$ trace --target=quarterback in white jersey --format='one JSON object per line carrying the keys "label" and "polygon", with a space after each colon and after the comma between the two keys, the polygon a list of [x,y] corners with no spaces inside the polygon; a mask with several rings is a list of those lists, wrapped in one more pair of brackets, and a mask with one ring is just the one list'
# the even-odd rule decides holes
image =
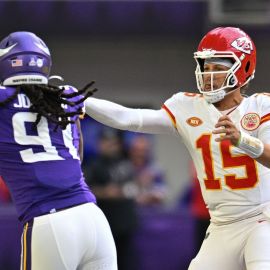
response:
{"label": "quarterback in white jersey", "polygon": [[[262,208],[264,203],[270,202],[270,170],[259,163],[249,156],[241,149],[231,144],[230,140],[215,141],[220,135],[211,133],[215,128],[215,126],[222,114],[213,104],[207,102],[203,96],[199,94],[189,93],[178,93],[164,103],[163,107],[171,117],[173,123],[181,136],[191,155],[195,165],[203,196],[210,212],[212,222],[219,224],[226,224],[262,213]],[[234,122],[238,129],[244,132],[260,139],[265,143],[270,141],[270,120],[270,100],[270,96],[262,94],[255,94],[248,98],[244,98],[237,107],[229,110],[226,114]]]}
{"label": "quarterback in white jersey", "polygon": [[195,164],[203,196],[211,216],[211,222],[200,250],[189,266],[189,270],[263,270],[270,269],[270,151],[270,96],[266,94],[255,94],[249,97],[244,95],[248,84],[254,76],[256,64],[256,48],[249,36],[239,28],[229,27],[219,27],[208,32],[201,41],[194,55],[197,65],[195,73],[198,87],[200,94],[190,93],[177,93],[165,102],[160,110],[132,109],[104,100],[97,99],[91,97],[86,100],[86,113],[98,121],[115,128],[148,133],[158,134],[165,133],[179,136],[187,147]]}

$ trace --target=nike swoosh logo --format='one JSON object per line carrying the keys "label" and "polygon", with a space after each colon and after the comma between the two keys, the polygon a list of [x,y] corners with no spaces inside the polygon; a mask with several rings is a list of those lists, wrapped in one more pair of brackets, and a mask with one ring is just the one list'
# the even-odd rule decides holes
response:
{"label": "nike swoosh logo", "polygon": [[13,48],[18,44],[16,43],[14,44],[9,47],[4,49],[0,49],[0,57],[4,56],[6,54]]}
{"label": "nike swoosh logo", "polygon": [[35,42],[35,45],[48,55],[50,55],[50,52],[48,48],[43,46],[42,44],[38,43]]}

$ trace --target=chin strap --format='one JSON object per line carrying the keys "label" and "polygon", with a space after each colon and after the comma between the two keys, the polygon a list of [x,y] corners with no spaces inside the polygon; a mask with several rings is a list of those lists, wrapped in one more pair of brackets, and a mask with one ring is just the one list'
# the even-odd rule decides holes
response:
{"label": "chin strap", "polygon": [[238,89],[239,88],[235,88],[231,89],[231,90],[227,92],[223,89],[217,92],[213,93],[209,92],[210,93],[206,92],[208,93],[203,93],[204,98],[208,101],[207,102],[211,103],[215,103],[221,101],[225,96],[230,94],[234,92],[234,91]]}
{"label": "chin strap", "polygon": [[215,103],[220,101],[225,97],[226,93],[224,90],[221,90],[221,91],[213,93],[209,92],[210,93],[204,93],[203,96],[206,100],[207,102],[211,103]]}

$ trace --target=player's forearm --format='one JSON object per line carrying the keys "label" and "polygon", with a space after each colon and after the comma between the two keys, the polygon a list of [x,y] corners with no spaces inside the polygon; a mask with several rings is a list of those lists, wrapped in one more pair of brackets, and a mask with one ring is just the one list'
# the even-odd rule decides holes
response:
{"label": "player's forearm", "polygon": [[83,161],[83,153],[84,155],[83,150],[83,133],[82,135],[80,120],[78,119],[77,118],[76,123],[79,133],[79,147],[78,152],[80,159],[81,164]]}
{"label": "player's forearm", "polygon": [[85,105],[86,113],[93,118],[98,121],[104,124],[114,128],[125,130],[147,133],[158,134],[175,134],[176,131],[171,122],[169,118],[164,110],[136,109],[128,108],[118,104],[105,100],[93,98],[91,97],[86,100]]}
{"label": "player's forearm", "polygon": [[270,145],[268,144],[264,144],[264,150],[261,156],[257,158],[256,157],[256,161],[260,163],[266,167],[270,168]]}
{"label": "player's forearm", "polygon": [[254,137],[246,133],[242,132],[240,133],[240,138],[238,143],[237,146],[238,147],[244,151],[248,155],[253,158],[258,162],[265,166],[266,167],[270,168],[270,145],[268,144],[263,143],[261,139]]}
{"label": "player's forearm", "polygon": [[119,129],[126,130],[136,131],[140,127],[141,121],[140,116],[137,109],[133,109],[127,108],[118,104],[105,100],[90,97],[85,101],[85,105],[86,113],[93,118],[99,122],[108,126]]}

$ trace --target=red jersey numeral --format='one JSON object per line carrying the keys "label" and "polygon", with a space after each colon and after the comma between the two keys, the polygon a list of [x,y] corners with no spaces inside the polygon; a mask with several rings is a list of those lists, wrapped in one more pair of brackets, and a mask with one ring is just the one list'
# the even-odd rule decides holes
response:
{"label": "red jersey numeral", "polygon": [[[245,189],[254,187],[258,181],[257,171],[256,164],[255,160],[248,156],[243,154],[243,155],[232,156],[231,151],[230,151],[233,146],[230,141],[224,141],[220,142],[220,152],[222,159],[222,165],[224,169],[228,168],[239,167],[244,167],[246,172],[245,177],[239,177],[235,174],[225,174],[224,177],[226,185],[233,189]],[[221,183],[219,178],[215,177],[214,167],[214,162],[212,154],[211,145],[211,134],[203,134],[196,142],[196,147],[201,150],[204,164],[206,177],[204,180],[205,185],[207,189],[213,189],[211,190],[221,189]]]}
{"label": "red jersey numeral", "polygon": [[211,151],[211,143],[210,145],[211,138],[211,134],[205,134],[200,137],[197,141],[196,146],[197,148],[201,149],[202,153],[203,160],[205,168],[206,177],[204,180],[204,184],[205,182],[206,189],[220,189],[221,187],[220,179],[216,178],[214,174],[214,164]]}

